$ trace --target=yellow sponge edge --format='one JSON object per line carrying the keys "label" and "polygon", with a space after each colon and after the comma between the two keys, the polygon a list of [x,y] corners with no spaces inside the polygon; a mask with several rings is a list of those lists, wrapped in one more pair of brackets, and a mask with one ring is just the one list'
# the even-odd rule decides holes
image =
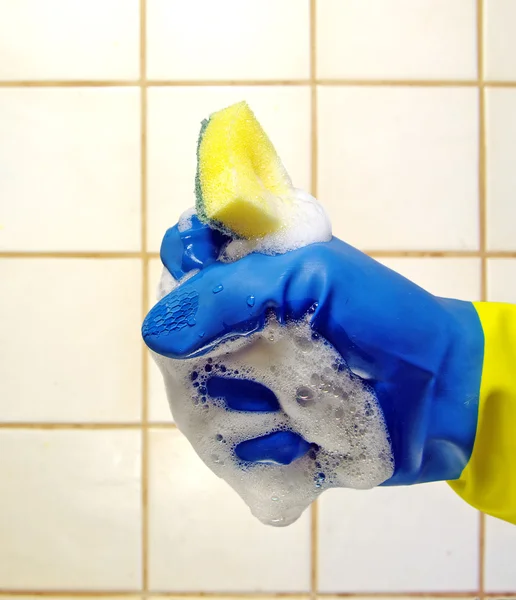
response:
{"label": "yellow sponge edge", "polygon": [[291,195],[292,183],[271,142],[246,102],[240,102],[213,114],[202,126],[198,144],[196,185],[197,213],[202,220],[247,239],[259,238],[276,231],[282,226],[277,204]]}

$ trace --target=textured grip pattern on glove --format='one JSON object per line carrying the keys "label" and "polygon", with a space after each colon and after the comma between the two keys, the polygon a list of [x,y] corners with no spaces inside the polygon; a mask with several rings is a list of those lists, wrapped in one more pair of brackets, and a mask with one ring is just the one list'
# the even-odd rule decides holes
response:
{"label": "textured grip pattern on glove", "polygon": [[142,329],[143,338],[150,336],[159,336],[172,331],[178,331],[186,327],[195,325],[195,318],[199,304],[199,295],[196,291],[191,290],[184,292],[179,291],[174,295],[169,295],[164,298],[162,302],[157,305],[151,320],[146,320]]}

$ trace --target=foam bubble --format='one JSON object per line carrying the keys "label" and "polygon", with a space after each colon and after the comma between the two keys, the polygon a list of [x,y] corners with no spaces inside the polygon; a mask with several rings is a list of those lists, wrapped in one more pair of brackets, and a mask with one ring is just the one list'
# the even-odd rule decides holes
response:
{"label": "foam bubble", "polygon": [[184,232],[192,227],[192,218],[196,213],[195,207],[191,207],[183,212],[180,217],[178,223],[178,232]]}
{"label": "foam bubble", "polygon": [[156,296],[157,301],[161,300],[165,296],[171,292],[177,287],[179,283],[171,274],[166,267],[163,267],[161,277],[157,287]]}
{"label": "foam bubble", "polygon": [[[219,476],[225,479],[247,503],[254,515],[264,523],[279,526],[294,522],[319,494],[332,487],[371,488],[388,479],[393,473],[393,460],[384,419],[373,390],[347,369],[335,349],[322,338],[312,340],[312,330],[308,319],[281,326],[271,317],[264,329],[251,335],[238,350],[223,344],[212,353],[199,358],[177,361],[153,355],[164,376],[169,401],[175,421],[204,462]],[[282,430],[296,431],[314,445],[313,450],[289,465],[258,463],[244,463],[236,457],[235,448],[240,442]],[[208,397],[205,383],[214,375],[229,378],[246,378],[265,385],[274,391],[282,409],[276,412],[258,413],[229,410],[222,399]]]}
{"label": "foam bubble", "polygon": [[158,286],[156,296],[157,301],[161,300],[165,296],[171,292],[180,285],[196,275],[199,271],[199,269],[193,269],[183,276],[180,280],[176,280],[166,267],[163,267],[161,277]]}
{"label": "foam bubble", "polygon": [[329,241],[332,236],[331,223],[324,209],[315,198],[302,190],[294,189],[292,197],[287,200],[278,203],[278,210],[283,226],[280,230],[257,240],[249,240],[235,239],[227,245],[220,259],[226,262],[232,262],[241,258],[252,252],[257,252],[270,255],[284,253],[313,243]]}

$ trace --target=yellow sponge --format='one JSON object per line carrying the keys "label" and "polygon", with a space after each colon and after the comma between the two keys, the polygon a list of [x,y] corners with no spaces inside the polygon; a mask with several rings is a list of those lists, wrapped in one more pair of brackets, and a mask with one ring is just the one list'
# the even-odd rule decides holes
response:
{"label": "yellow sponge", "polygon": [[208,120],[203,121],[198,143],[196,184],[197,214],[202,220],[247,239],[259,238],[278,230],[282,224],[278,209],[279,203],[288,198],[292,191],[292,183],[271,142],[246,102],[240,102],[211,115]]}

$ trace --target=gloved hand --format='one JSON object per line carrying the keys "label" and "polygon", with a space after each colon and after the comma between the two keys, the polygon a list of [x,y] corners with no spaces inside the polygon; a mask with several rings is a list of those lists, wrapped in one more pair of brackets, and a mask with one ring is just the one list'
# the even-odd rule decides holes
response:
{"label": "gloved hand", "polygon": [[[251,334],[264,327],[268,310],[273,310],[280,323],[299,320],[312,310],[311,327],[334,347],[351,370],[366,381],[375,394],[385,418],[394,460],[394,472],[384,485],[404,485],[431,481],[457,479],[469,460],[475,439],[483,350],[483,331],[472,303],[436,297],[369,257],[336,238],[277,256],[251,254],[231,264],[217,263],[218,254],[228,239],[198,222],[194,216],[190,229],[180,232],[177,226],[167,231],[161,253],[163,263],[177,280],[196,268],[200,271],[166,296],[149,312],[142,329],[145,342],[153,351],[165,357],[183,359],[206,353],[221,341]],[[294,431],[254,437],[236,448],[239,458],[246,461],[267,460],[287,464],[310,451],[311,442]],[[230,408],[253,411],[279,410],[279,405],[273,392],[255,382],[219,378],[208,382],[208,395],[223,397]]]}

